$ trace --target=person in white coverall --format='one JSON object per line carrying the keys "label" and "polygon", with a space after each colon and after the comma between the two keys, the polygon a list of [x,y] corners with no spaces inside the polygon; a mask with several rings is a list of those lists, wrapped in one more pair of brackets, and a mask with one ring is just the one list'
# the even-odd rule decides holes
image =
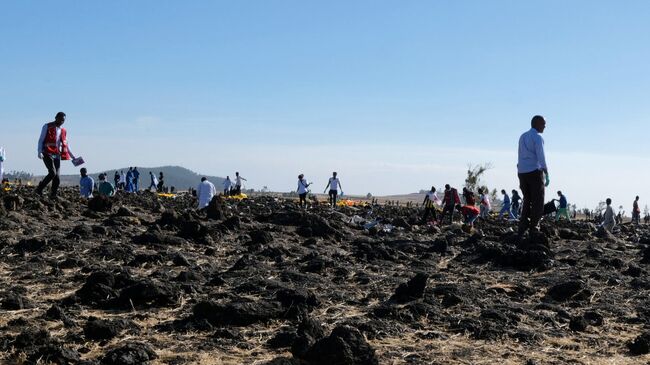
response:
{"label": "person in white coverall", "polygon": [[3,165],[6,158],[6,156],[4,148],[0,146],[0,182],[2,182],[4,178],[4,167]]}
{"label": "person in white coverall", "polygon": [[201,182],[197,187],[198,209],[202,209],[208,206],[210,202],[214,196],[217,192],[216,187],[209,181],[208,181],[206,177],[202,177]]}

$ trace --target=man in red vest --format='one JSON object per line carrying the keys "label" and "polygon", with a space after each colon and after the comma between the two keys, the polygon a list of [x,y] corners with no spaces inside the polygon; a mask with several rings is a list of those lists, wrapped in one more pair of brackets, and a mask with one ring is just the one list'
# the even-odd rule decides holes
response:
{"label": "man in red vest", "polygon": [[62,112],[57,112],[54,122],[46,123],[42,128],[37,148],[38,152],[38,158],[42,159],[48,171],[47,175],[39,184],[36,190],[37,195],[42,195],[45,187],[52,181],[51,193],[51,197],[56,198],[58,189],[60,183],[59,174],[61,160],[69,160],[74,159],[74,155],[69,151],[66,134],[66,129],[61,127],[65,123],[66,114]]}

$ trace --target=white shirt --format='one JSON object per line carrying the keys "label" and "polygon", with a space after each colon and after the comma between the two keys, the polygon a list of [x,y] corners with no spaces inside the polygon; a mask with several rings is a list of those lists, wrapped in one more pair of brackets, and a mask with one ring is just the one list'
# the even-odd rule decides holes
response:
{"label": "white shirt", "polygon": [[224,190],[225,189],[229,189],[231,187],[232,183],[230,179],[225,179],[223,183]]}
{"label": "white shirt", "polygon": [[330,190],[338,191],[339,185],[340,187],[340,182],[338,178],[335,178],[333,177],[329,179]]}
{"label": "white shirt", "polygon": [[518,173],[527,173],[547,168],[544,149],[544,141],[540,133],[535,128],[531,128],[530,130],[521,135],[519,140],[518,155]]}
{"label": "white shirt", "polygon": [[437,193],[429,191],[426,195],[429,199],[431,201],[437,204],[438,205],[440,205],[440,200],[437,194]]}
{"label": "white shirt", "polygon": [[242,186],[242,178],[241,176],[237,176],[236,179],[236,186]]}
{"label": "white shirt", "polygon": [[306,179],[302,179],[298,181],[298,194],[303,194],[307,193],[307,187],[308,183]]}
{"label": "white shirt", "polygon": [[2,163],[6,158],[6,156],[5,151],[3,147],[0,147],[0,163]]}
{"label": "white shirt", "polygon": [[124,173],[122,173],[120,177],[120,183],[126,183],[126,174]]}
{"label": "white shirt", "polygon": [[212,199],[215,194],[216,196],[216,189],[214,185],[209,181],[205,180],[198,185],[197,190],[197,196],[199,201],[198,204],[198,208],[201,209],[207,207]]}

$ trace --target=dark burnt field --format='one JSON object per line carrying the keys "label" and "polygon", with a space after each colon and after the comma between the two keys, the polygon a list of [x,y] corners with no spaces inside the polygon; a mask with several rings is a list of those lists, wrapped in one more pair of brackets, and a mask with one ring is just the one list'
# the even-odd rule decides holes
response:
{"label": "dark burnt field", "polygon": [[[600,234],[592,223],[544,223],[542,235],[517,242],[510,223],[481,223],[470,235],[455,225],[440,229],[418,225],[420,211],[406,207],[342,208],[335,211],[319,206],[302,212],[294,202],[262,197],[214,206],[212,220],[194,212],[195,201],[189,196],[167,199],[148,194],[115,197],[112,208],[96,202],[91,210],[68,188],[57,202],[35,197],[31,189],[3,195],[0,216],[0,359],[5,364],[504,364],[642,364],[650,361],[650,308],[648,268],[650,261],[650,228],[625,225],[614,236]],[[366,231],[362,225],[375,220],[395,227],[391,230],[380,224]]]}

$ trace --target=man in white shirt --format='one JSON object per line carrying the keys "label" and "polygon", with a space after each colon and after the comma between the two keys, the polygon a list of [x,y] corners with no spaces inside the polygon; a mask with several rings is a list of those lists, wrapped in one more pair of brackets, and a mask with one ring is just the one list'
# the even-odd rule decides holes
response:
{"label": "man in white shirt", "polygon": [[243,184],[242,181],[246,181],[248,180],[244,178],[239,175],[239,172],[236,172],[235,179],[235,195],[240,195],[241,193],[241,189]]}
{"label": "man in white shirt", "polygon": [[544,201],[545,189],[550,183],[550,179],[545,158],[544,145],[544,141],[541,135],[544,131],[546,127],[546,122],[543,116],[535,115],[531,121],[531,129],[521,135],[519,142],[517,167],[521,190],[523,194],[523,204],[519,227],[519,236],[522,237],[527,230],[537,231],[544,209]]}
{"label": "man in white shirt", "polygon": [[606,209],[603,218],[602,227],[603,225],[604,229],[611,233],[613,230],[616,224],[615,215],[613,210],[611,206],[612,201],[610,198],[606,199]]}
{"label": "man in white shirt", "polygon": [[303,173],[298,176],[298,183],[297,192],[299,195],[299,204],[301,208],[306,207],[307,205],[307,200],[306,200],[308,192],[309,192],[308,188],[311,184],[307,182],[306,178],[305,180]]}
{"label": "man in white shirt", "polygon": [[214,196],[217,192],[216,187],[209,181],[208,181],[206,177],[201,177],[201,183],[197,186],[198,209],[203,209],[208,206],[210,202]]}
{"label": "man in white shirt", "polygon": [[333,172],[333,176],[329,179],[328,183],[323,193],[327,192],[328,187],[329,188],[329,192],[328,194],[330,203],[333,208],[336,206],[339,188],[341,190],[341,194],[343,194],[342,187],[340,181],[337,177],[337,172]]}
{"label": "man in white shirt", "polygon": [[223,183],[223,194],[224,196],[228,196],[230,191],[231,186],[232,188],[232,183],[229,177],[230,176],[227,176]]}
{"label": "man in white shirt", "polygon": [[437,216],[436,205],[440,205],[441,201],[437,195],[435,187],[432,186],[431,190],[426,194],[423,203],[422,203],[425,208],[425,211],[423,217],[423,221],[425,224],[429,221],[429,217],[433,217],[433,221],[437,220]]}

